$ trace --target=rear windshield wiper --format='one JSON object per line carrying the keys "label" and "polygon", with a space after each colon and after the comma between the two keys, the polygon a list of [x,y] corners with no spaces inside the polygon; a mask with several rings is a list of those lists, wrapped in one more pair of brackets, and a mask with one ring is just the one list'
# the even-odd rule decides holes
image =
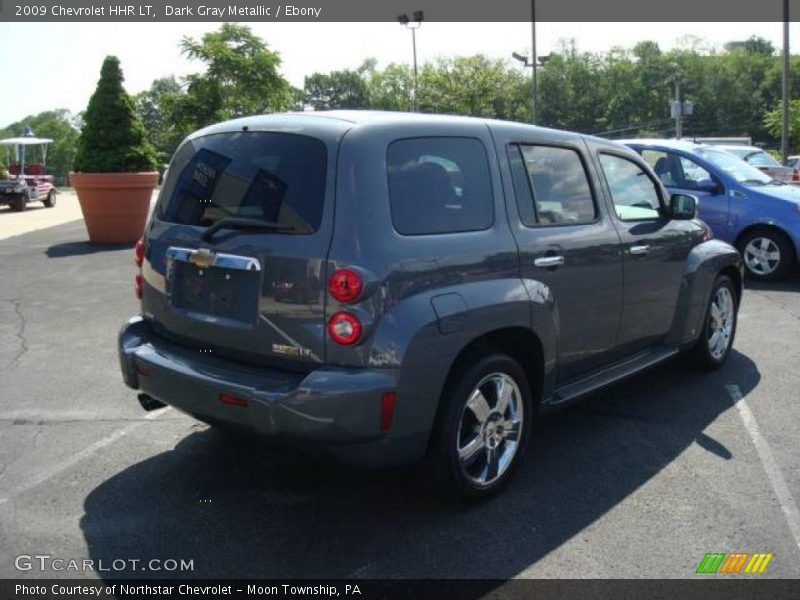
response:
{"label": "rear windshield wiper", "polygon": [[236,217],[226,217],[217,221],[212,225],[202,234],[201,239],[205,241],[210,241],[214,234],[221,229],[255,230],[278,231],[291,231],[295,229],[293,225],[255,219]]}

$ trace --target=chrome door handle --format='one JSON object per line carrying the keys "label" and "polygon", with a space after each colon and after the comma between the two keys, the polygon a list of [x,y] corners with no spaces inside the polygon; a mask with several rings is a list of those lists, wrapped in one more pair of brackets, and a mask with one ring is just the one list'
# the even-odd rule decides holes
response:
{"label": "chrome door handle", "polygon": [[633,255],[644,255],[649,253],[650,249],[649,245],[643,244],[645,245],[635,245],[630,247],[630,253]]}
{"label": "chrome door handle", "polygon": [[544,268],[548,268],[557,267],[563,265],[565,261],[563,256],[545,256],[534,259],[534,266]]}

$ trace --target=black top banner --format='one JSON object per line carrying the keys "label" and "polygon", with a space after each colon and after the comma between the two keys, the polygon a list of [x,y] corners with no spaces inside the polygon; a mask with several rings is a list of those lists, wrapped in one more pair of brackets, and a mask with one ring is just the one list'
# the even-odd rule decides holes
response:
{"label": "black top banner", "polygon": [[536,20],[542,22],[775,22],[785,20],[785,7],[789,6],[789,20],[800,21],[800,0],[630,0],[493,0],[487,2],[456,0],[290,0],[289,4],[281,0],[177,0],[165,3],[158,0],[63,0],[59,1],[13,0],[0,0],[0,21],[39,22],[97,21],[122,22],[222,22],[229,21],[246,22],[269,21],[306,22],[370,22],[393,21],[400,15],[421,11],[425,21],[454,22],[515,22]]}

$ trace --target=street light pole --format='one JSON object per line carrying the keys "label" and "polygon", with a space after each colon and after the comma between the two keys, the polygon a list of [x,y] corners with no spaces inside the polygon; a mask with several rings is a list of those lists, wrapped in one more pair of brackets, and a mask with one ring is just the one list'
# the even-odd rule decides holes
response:
{"label": "street light pole", "polygon": [[782,129],[781,144],[782,164],[786,165],[789,153],[790,122],[789,83],[790,64],[789,49],[789,0],[783,0],[783,62],[782,85]]}
{"label": "street light pole", "polygon": [[414,89],[413,108],[415,112],[419,112],[418,95],[418,69],[417,60],[416,35],[416,30],[420,28],[424,17],[423,11],[414,11],[411,18],[406,14],[399,15],[396,20],[406,28],[411,30],[412,36],[413,63],[414,77]]}
{"label": "street light pole", "polygon": [[532,46],[532,62],[533,66],[532,71],[532,92],[531,115],[531,120],[532,124],[536,124],[537,85],[537,64],[538,60],[537,56],[536,37],[536,23],[535,0],[531,0],[531,24]]}

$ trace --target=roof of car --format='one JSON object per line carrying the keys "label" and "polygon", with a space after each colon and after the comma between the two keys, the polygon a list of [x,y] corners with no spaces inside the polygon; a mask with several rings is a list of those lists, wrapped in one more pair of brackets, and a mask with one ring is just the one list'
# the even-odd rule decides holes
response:
{"label": "roof of car", "polygon": [[[478,117],[387,111],[353,110],[330,110],[328,111],[301,111],[247,116],[215,124],[194,133],[190,137],[240,130],[282,130],[287,131],[316,129],[342,133],[348,129],[360,125],[374,125],[419,124],[430,123],[460,125],[473,125],[480,123],[495,127],[535,127],[544,131],[548,129],[529,124]],[[583,135],[578,133],[565,131],[564,134]]]}
{"label": "roof of car", "polygon": [[727,151],[743,150],[751,152],[765,152],[765,150],[761,148],[754,146],[745,145],[737,144],[713,144],[713,146]]}
{"label": "roof of car", "polygon": [[646,138],[638,139],[614,140],[620,143],[627,145],[650,146],[691,152],[700,149],[704,150],[722,147],[715,145],[703,144],[687,140]]}

